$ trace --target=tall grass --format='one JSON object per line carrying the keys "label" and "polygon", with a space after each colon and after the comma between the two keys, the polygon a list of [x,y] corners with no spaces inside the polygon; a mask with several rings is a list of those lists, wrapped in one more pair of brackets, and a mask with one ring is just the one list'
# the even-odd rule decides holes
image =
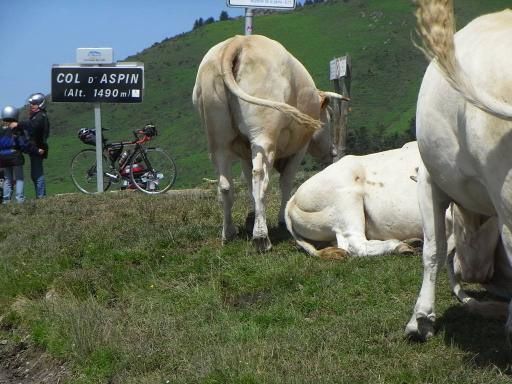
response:
{"label": "tall grass", "polygon": [[[256,253],[244,232],[232,243],[222,247],[220,240],[220,209],[214,193],[210,197],[174,196],[147,196],[137,193],[108,193],[101,196],[65,195],[21,205],[0,206],[0,297],[1,337],[13,345],[20,340],[49,353],[70,367],[69,383],[449,383],[509,383],[511,355],[504,342],[503,323],[483,320],[465,313],[448,293],[448,284],[443,273],[439,286],[437,335],[426,344],[411,343],[404,339],[404,327],[411,313],[421,279],[421,261],[419,257],[388,256],[335,262],[312,258],[298,250],[286,231],[277,226],[278,199],[274,192],[269,199],[269,218],[274,250],[265,254]],[[235,221],[242,227],[248,202],[241,190],[235,205]]]}

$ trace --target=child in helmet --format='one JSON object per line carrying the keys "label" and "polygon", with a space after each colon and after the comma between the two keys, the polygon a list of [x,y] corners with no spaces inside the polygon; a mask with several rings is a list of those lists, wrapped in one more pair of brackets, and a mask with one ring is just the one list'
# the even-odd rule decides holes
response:
{"label": "child in helmet", "polygon": [[24,157],[17,143],[15,132],[8,127],[8,123],[18,120],[19,112],[17,108],[10,106],[5,106],[1,112],[1,117],[4,124],[0,133],[0,165],[4,170],[3,199],[3,204],[9,203],[11,199],[13,190],[14,182],[16,186],[16,201],[20,203],[24,201],[24,178],[23,171]]}
{"label": "child in helmet", "polygon": [[15,186],[15,197],[17,202],[21,203],[25,200],[24,193],[24,176],[23,171],[24,159],[23,152],[30,153],[37,153],[37,148],[29,142],[24,131],[18,128],[9,128],[9,123],[18,122],[19,110],[12,106],[7,106],[2,109],[1,114],[3,125],[0,131],[0,168],[4,168],[3,199],[3,203],[7,205],[11,200],[14,184]]}

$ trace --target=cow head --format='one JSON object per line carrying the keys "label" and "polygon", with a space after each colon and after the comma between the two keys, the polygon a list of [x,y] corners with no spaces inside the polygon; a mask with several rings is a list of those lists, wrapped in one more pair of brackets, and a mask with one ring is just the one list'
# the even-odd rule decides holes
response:
{"label": "cow head", "polygon": [[335,92],[329,92],[319,91],[321,109],[320,118],[323,127],[314,134],[309,144],[308,153],[324,166],[332,163],[339,158],[340,151],[341,147],[345,145],[344,141],[345,135],[344,128],[342,124],[342,107],[341,102],[350,100],[348,98]]}

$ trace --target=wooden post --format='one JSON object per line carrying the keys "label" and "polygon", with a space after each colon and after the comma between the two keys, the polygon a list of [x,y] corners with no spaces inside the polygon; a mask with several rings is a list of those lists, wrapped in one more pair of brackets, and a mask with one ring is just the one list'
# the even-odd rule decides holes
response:
{"label": "wooden post", "polygon": [[[347,129],[349,106],[349,101],[343,100],[337,100],[336,107],[338,113],[333,114],[335,119],[332,123],[331,131],[332,135],[332,141],[334,146],[335,154],[333,157],[333,163],[347,154]],[[330,78],[333,83],[335,93],[338,93],[350,97],[351,85],[351,57],[347,54],[346,56],[332,60],[330,63]]]}

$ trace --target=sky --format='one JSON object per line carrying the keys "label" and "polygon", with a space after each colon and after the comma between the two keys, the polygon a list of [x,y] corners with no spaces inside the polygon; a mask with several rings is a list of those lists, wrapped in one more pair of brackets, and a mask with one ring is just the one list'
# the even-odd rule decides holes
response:
{"label": "sky", "polygon": [[185,32],[191,31],[196,19],[213,17],[217,21],[222,11],[227,11],[230,17],[244,16],[244,8],[228,7],[225,0],[19,0],[0,0],[0,108],[9,105],[20,107],[24,105],[29,95],[36,92],[51,94],[51,68],[53,64],[71,64],[76,62],[76,48],[113,47],[114,61],[121,61],[167,38]]}

